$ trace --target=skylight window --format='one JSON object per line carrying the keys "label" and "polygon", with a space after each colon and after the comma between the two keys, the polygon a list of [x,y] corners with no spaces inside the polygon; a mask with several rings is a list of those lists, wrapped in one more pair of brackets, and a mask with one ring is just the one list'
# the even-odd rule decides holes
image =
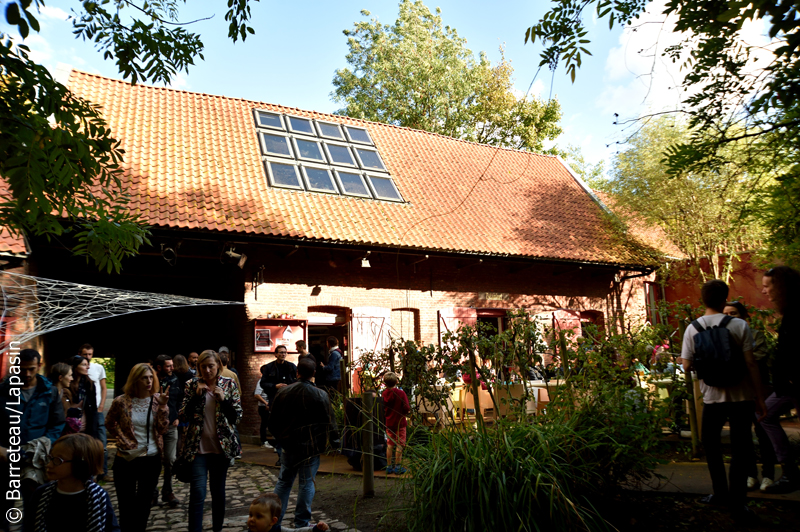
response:
{"label": "skylight window", "polygon": [[345,138],[338,124],[336,124],[325,122],[317,121],[316,124],[320,137],[344,141]]}
{"label": "skylight window", "polygon": [[392,201],[402,201],[402,198],[391,179],[368,174],[368,178],[370,182],[373,192],[376,198]]}
{"label": "skylight window", "polygon": [[293,153],[291,149],[289,138],[282,135],[266,133],[261,133],[262,149],[265,155],[275,155],[293,158]]}
{"label": "skylight window", "polygon": [[362,168],[370,170],[387,171],[377,151],[363,148],[355,148],[356,153],[360,161]]}
{"label": "skylight window", "polygon": [[356,173],[337,170],[335,172],[341,188],[344,194],[348,195],[371,198],[370,192],[365,182],[363,175]]}
{"label": "skylight window", "polygon": [[353,126],[283,114],[265,110],[253,109],[254,117],[264,165],[269,185],[273,187],[311,193],[320,193],[403,203],[403,199],[367,129]]}
{"label": "skylight window", "polygon": [[305,160],[320,162],[326,162],[326,161],[319,143],[318,142],[304,139],[294,138],[293,140],[296,148],[297,158]]}
{"label": "skylight window", "polygon": [[280,114],[265,112],[257,112],[258,123],[260,126],[265,127],[283,130],[285,129],[283,123],[282,118]]}
{"label": "skylight window", "polygon": [[331,170],[324,168],[308,166],[304,166],[302,169],[305,177],[305,181],[308,189],[313,191],[333,193],[337,194],[338,191],[335,185]]}
{"label": "skylight window", "polygon": [[357,167],[356,161],[348,145],[328,143],[324,143],[331,164],[344,165],[352,167]]}
{"label": "skylight window", "polygon": [[349,141],[364,144],[368,144],[373,145],[372,139],[370,137],[368,133],[365,129],[351,126],[345,126],[346,133]]}
{"label": "skylight window", "polygon": [[311,120],[296,117],[288,116],[288,122],[289,130],[295,133],[298,133],[310,135],[315,135],[314,129]]}
{"label": "skylight window", "polygon": [[293,164],[289,164],[268,160],[266,162],[267,172],[272,185],[278,187],[285,187],[299,189],[303,189],[298,172],[297,166]]}

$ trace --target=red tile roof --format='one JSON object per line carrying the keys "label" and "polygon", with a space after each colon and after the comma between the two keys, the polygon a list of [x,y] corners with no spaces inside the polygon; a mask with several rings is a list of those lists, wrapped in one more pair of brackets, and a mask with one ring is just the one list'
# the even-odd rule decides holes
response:
{"label": "red tile roof", "polygon": [[27,250],[22,236],[13,236],[5,226],[0,229],[0,255],[12,255],[27,256]]}
{"label": "red tile roof", "polygon": [[[614,234],[602,211],[557,158],[466,142],[421,131],[240,99],[139,85],[135,85],[73,70],[69,87],[77,94],[99,104],[125,152],[125,182],[133,199],[132,208],[149,224],[168,228],[197,229],[341,242],[366,245],[634,265],[654,263],[636,243]],[[370,133],[406,203],[395,203],[273,188],[267,184],[252,111],[256,108],[365,127]]]}

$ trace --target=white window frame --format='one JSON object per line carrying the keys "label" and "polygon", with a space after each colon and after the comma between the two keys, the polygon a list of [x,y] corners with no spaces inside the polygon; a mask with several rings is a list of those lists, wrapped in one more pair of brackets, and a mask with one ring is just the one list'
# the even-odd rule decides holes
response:
{"label": "white window frame", "polygon": [[[374,148],[369,148],[361,146],[354,146],[352,151],[353,151],[361,168],[366,172],[382,172],[389,173],[385,163],[382,158],[378,150]],[[378,169],[371,167],[367,167],[362,160],[359,153],[359,149],[375,153],[383,167],[383,169]]]}
{"label": "white window frame", "polygon": [[[338,166],[350,168],[359,169],[359,164],[358,159],[355,154],[351,146],[346,143],[340,142],[336,142],[326,141],[322,143],[324,150],[330,164],[334,166]],[[333,145],[346,148],[350,153],[354,164],[350,164],[339,162],[334,161],[333,157],[328,149],[328,145]]]}
{"label": "white window frame", "polygon": [[[334,140],[340,142],[346,142],[347,138],[340,124],[334,122],[318,120],[314,120],[314,121],[319,138]],[[340,137],[333,137],[323,134],[321,125],[333,126],[337,128],[341,135]]]}
{"label": "white window frame", "polygon": [[[270,131],[286,131],[286,125],[283,118],[282,114],[278,112],[261,109],[254,109],[254,116],[257,128],[263,128]],[[278,117],[282,125],[280,128],[273,126],[261,124],[259,114],[263,113],[266,114],[274,115]]]}
{"label": "white window frame", "polygon": [[[353,197],[358,197],[374,199],[371,186],[367,182],[363,173],[357,170],[353,171],[335,168],[333,170],[337,183],[342,195]],[[357,175],[360,178],[366,192],[366,194],[358,194],[347,192],[339,174],[339,172]]]}
{"label": "white window frame", "polygon": [[[286,115],[285,124],[288,132],[297,135],[301,135],[315,137],[317,136],[316,130],[313,119],[309,118],[291,115]],[[293,129],[291,120],[292,118],[308,122],[311,130],[311,133],[306,132]]]}
{"label": "white window frame", "polygon": [[[287,160],[273,157],[266,157],[263,162],[267,173],[270,186],[277,188],[296,190],[305,190],[303,186],[303,177],[299,169],[299,165],[296,161],[288,162]],[[294,186],[281,184],[276,184],[270,164],[271,163],[281,164],[294,167],[298,185]]]}
{"label": "white window frame", "polygon": [[[259,141],[261,145],[262,155],[269,157],[277,157],[286,158],[293,161],[296,160],[293,143],[291,141],[291,137],[284,133],[280,133],[276,130],[262,130],[258,132]],[[268,152],[264,136],[265,135],[270,135],[284,138],[290,151],[290,155],[274,152]]]}
{"label": "white window frame", "polygon": [[[328,164],[328,161],[326,152],[322,146],[322,143],[318,140],[310,138],[295,137],[291,137],[293,148],[295,151],[295,160],[320,164]],[[315,159],[301,156],[299,147],[297,143],[299,140],[316,144],[322,159]]]}
{"label": "white window frame", "polygon": [[[388,175],[383,175],[376,172],[365,172],[366,180],[369,186],[369,188],[375,199],[385,201],[396,203],[404,203],[404,199],[392,177]],[[375,188],[372,183],[372,177],[388,180],[397,193],[398,199],[383,197],[379,196]]]}
{"label": "white window frame", "polygon": [[[374,142],[366,128],[348,125],[344,125],[343,129],[344,129],[346,137],[348,141],[356,144],[363,145],[374,146]],[[370,141],[366,142],[353,139],[350,135],[349,129],[351,128],[365,132]]]}
{"label": "white window frame", "polygon": [[[326,165],[300,164],[302,177],[306,190],[318,193],[323,193],[336,195],[340,195],[340,188],[332,169]],[[331,184],[333,187],[333,191],[329,190],[314,188],[311,185],[310,179],[306,172],[306,169],[312,169],[323,170],[327,172],[330,178]]]}

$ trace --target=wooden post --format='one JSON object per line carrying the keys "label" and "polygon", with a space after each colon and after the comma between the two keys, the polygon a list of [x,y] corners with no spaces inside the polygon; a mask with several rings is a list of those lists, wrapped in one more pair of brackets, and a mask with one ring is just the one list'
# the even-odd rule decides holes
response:
{"label": "wooden post", "polygon": [[692,457],[697,457],[699,454],[699,438],[700,440],[696,403],[699,393],[699,383],[695,382],[692,376],[692,371],[685,372],[685,379],[687,390],[691,395],[691,399],[688,401],[690,426],[692,443]]}
{"label": "wooden post", "polygon": [[373,428],[373,415],[374,397],[372,391],[368,390],[362,390],[362,404],[364,420],[362,428],[362,445],[361,445],[363,481],[363,497],[367,498],[371,498],[375,496],[374,483],[374,468],[373,451],[374,447]]}
{"label": "wooden post", "polygon": [[479,390],[480,389],[479,382],[479,377],[476,373],[476,364],[477,366],[474,350],[470,345],[469,352],[470,378],[470,385],[473,394],[475,414],[479,424],[483,426],[484,421],[480,407]]}

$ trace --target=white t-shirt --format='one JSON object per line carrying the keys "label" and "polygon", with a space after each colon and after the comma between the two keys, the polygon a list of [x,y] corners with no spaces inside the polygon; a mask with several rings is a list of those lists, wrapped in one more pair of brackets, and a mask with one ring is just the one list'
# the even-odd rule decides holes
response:
{"label": "white t-shirt", "polygon": [[[132,406],[131,419],[137,443],[137,448],[142,448],[148,443],[147,430],[147,424],[148,410],[150,409],[151,401],[151,397],[143,398],[132,397]],[[150,429],[149,444],[146,452],[146,456],[153,456],[158,454],[158,449],[156,441],[155,421],[156,413],[152,411],[150,413],[150,421],[149,425]]]}
{"label": "white t-shirt", "polygon": [[100,385],[100,381],[107,378],[105,369],[101,364],[91,362],[89,368],[88,375],[95,385],[97,400],[98,408],[101,402],[102,397],[102,393]]}
{"label": "white t-shirt", "polygon": [[[254,393],[254,396],[261,396],[264,400],[269,401],[269,398],[260,385],[260,379],[257,383]],[[266,408],[266,405],[258,400],[258,407],[262,408]]]}
{"label": "white t-shirt", "polygon": [[[703,396],[703,400],[705,404],[732,402],[750,401],[755,399],[755,390],[751,379],[748,374],[739,385],[724,388],[708,386],[700,379],[700,389]],[[745,321],[734,317],[727,326],[735,342],[741,346],[743,351],[752,351],[754,343],[752,333]],[[691,323],[686,329],[683,340],[681,358],[688,360],[694,360],[694,337],[698,332]],[[707,329],[720,324],[725,315],[720,313],[698,318],[698,322]]]}

